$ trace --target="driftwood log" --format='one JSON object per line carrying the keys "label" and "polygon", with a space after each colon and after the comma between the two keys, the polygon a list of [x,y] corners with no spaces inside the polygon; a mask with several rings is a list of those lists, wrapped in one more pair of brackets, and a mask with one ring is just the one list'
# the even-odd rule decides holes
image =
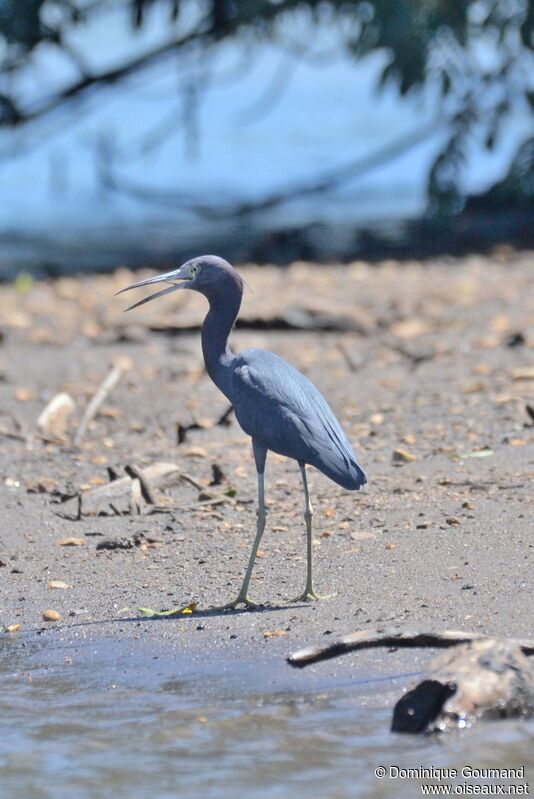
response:
{"label": "driftwood log", "polygon": [[487,639],[457,646],[432,660],[423,679],[397,702],[394,709],[391,730],[397,732],[442,732],[470,726],[477,720],[530,716],[534,714],[534,665],[517,645],[505,640]]}
{"label": "driftwood log", "polygon": [[155,489],[165,487],[179,481],[181,477],[178,467],[172,463],[158,462],[147,466],[141,470],[138,466],[125,466],[126,476],[117,478],[106,485],[80,492],[80,515],[95,515],[102,512],[127,513],[134,515],[141,515],[150,507],[157,507],[157,503],[163,504],[163,498],[158,496]]}
{"label": "driftwood log", "polygon": [[394,709],[391,730],[397,732],[441,732],[468,727],[479,719],[534,716],[534,664],[527,658],[534,653],[534,640],[501,640],[474,633],[447,631],[439,633],[373,630],[359,632],[334,640],[325,646],[309,647],[292,654],[287,660],[292,666],[302,667],[352,651],[385,646],[390,648],[409,647],[429,647],[450,649],[431,661],[422,679],[397,702]]}
{"label": "driftwood log", "polygon": [[[63,503],[76,503],[76,513],[69,515],[63,512],[58,514],[65,518],[79,519],[85,516],[130,514],[134,516],[151,513],[187,510],[195,510],[205,506],[213,506],[223,504],[248,504],[251,500],[239,499],[205,485],[181,470],[173,463],[157,462],[142,468],[135,465],[124,465],[125,476],[120,477],[114,472],[110,474],[111,481],[104,485],[82,491],[74,495],[64,495]],[[185,506],[178,506],[168,497],[160,493],[159,489],[164,489],[178,483],[185,483],[198,491],[198,498]]]}

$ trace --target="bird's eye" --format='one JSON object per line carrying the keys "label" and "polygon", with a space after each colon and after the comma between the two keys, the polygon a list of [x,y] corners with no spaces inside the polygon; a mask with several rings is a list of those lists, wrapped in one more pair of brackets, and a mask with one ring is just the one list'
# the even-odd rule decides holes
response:
{"label": "bird's eye", "polygon": [[197,275],[200,269],[200,267],[196,264],[191,267],[191,274],[193,275]]}

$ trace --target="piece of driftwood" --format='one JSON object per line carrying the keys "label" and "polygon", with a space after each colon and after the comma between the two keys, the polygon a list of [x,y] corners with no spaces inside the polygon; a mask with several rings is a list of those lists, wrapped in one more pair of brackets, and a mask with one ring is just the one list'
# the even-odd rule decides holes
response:
{"label": "piece of driftwood", "polygon": [[74,444],[79,445],[85,436],[90,423],[94,419],[102,405],[127,372],[132,368],[132,360],[128,357],[122,356],[116,359],[111,369],[88,404],[74,438]]}
{"label": "piece of driftwood", "polygon": [[182,475],[175,463],[158,462],[141,469],[136,466],[125,466],[126,476],[115,479],[107,484],[83,491],[79,494],[81,501],[81,515],[93,515],[104,512],[108,507],[114,513],[130,513],[134,515],[140,515],[148,505],[156,506],[163,503],[163,499],[157,495],[156,488],[162,488],[177,482]]}
{"label": "piece of driftwood", "polygon": [[131,477],[133,482],[138,481],[141,494],[144,501],[149,504],[156,505],[158,502],[158,497],[154,487],[144,471],[134,465],[128,465],[124,467],[127,475]]}
{"label": "piece of driftwood", "polygon": [[143,515],[144,509],[144,504],[140,480],[136,478],[132,478],[129,488],[129,512],[131,516]]}
{"label": "piece of driftwood", "polygon": [[[308,665],[353,651],[372,648],[383,647],[399,648],[406,647],[421,647],[444,648],[489,638],[481,634],[469,632],[448,630],[439,632],[405,631],[394,629],[387,630],[381,629],[371,629],[357,632],[337,638],[324,645],[306,647],[290,655],[287,662],[292,666],[301,668]],[[526,655],[534,655],[534,640],[517,640],[512,642],[521,648]]]}
{"label": "piece of driftwood", "polygon": [[393,713],[391,730],[395,732],[425,733],[442,732],[465,728],[480,720],[530,716],[534,714],[534,663],[528,659],[520,647],[511,641],[495,639],[486,639],[456,646],[431,661],[424,677],[396,703]]}
{"label": "piece of driftwood", "polygon": [[357,632],[334,640],[323,646],[308,647],[290,655],[288,661],[292,666],[301,668],[314,663],[353,651],[381,647],[397,648],[416,647],[445,648],[451,650],[432,660],[422,680],[395,704],[391,730],[397,732],[440,732],[466,727],[479,719],[534,715],[534,665],[526,656],[534,654],[534,640],[500,640],[479,634],[460,631],[429,632],[375,629]]}
{"label": "piece of driftwood", "polygon": [[[77,518],[84,516],[111,513],[115,515],[129,514],[136,515],[174,510],[194,509],[207,505],[215,505],[223,503],[236,504],[235,498],[209,488],[187,473],[180,471],[175,463],[157,462],[142,469],[137,466],[128,465],[124,467],[127,476],[119,477],[113,472],[111,481],[107,484],[82,491],[76,496],[78,503]],[[157,489],[164,488],[179,482],[186,483],[194,488],[199,492],[197,501],[183,507],[171,502],[168,497],[159,494]],[[240,500],[240,504],[246,501]]]}
{"label": "piece of driftwood", "polygon": [[[189,505],[176,507],[177,510],[186,510],[198,508],[200,506],[225,504],[237,504],[238,500],[229,495],[218,491],[214,491],[209,487],[205,486],[190,475],[182,472],[179,476],[180,480],[193,486],[199,491],[199,497],[197,502],[193,505]],[[239,500],[239,504],[248,504],[253,500]]]}

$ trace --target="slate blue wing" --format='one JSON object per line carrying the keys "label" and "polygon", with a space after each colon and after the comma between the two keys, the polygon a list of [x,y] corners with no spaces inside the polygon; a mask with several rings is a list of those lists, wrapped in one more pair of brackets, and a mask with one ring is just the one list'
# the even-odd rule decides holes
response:
{"label": "slate blue wing", "polygon": [[318,390],[307,378],[276,355],[263,350],[251,349],[245,351],[236,357],[233,366],[232,386],[236,418],[245,432],[267,448],[277,453],[314,466],[335,482],[347,489],[356,490],[367,482],[365,474],[357,462],[351,446],[334,414]]}

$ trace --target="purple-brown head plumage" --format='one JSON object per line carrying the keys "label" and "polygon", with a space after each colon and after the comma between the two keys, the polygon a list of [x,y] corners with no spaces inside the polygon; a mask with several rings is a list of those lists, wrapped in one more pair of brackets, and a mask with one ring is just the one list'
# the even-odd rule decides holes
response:
{"label": "purple-brown head plumage", "polygon": [[192,259],[184,263],[177,269],[133,284],[118,292],[118,294],[140,287],[161,283],[169,283],[167,287],[147,297],[131,306],[127,310],[138,307],[152,300],[182,289],[194,290],[204,295],[210,302],[218,298],[224,300],[225,295],[231,294],[235,297],[236,289],[240,296],[243,290],[244,282],[238,271],[229,263],[219,256],[211,255],[204,255]]}

